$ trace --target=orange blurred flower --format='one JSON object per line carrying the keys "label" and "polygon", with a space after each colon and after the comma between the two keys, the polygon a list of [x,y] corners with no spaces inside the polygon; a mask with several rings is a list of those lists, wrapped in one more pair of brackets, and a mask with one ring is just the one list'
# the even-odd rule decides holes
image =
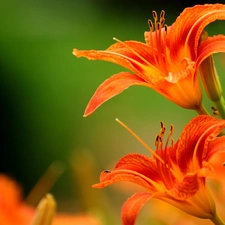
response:
{"label": "orange blurred flower", "polygon": [[145,33],[145,37],[146,43],[135,41],[120,41],[116,39],[117,43],[112,45],[106,50],[81,50],[74,49],[73,54],[78,57],[85,57],[92,60],[103,60],[112,62],[120,65],[128,69],[134,73],[127,72],[123,72],[114,75],[102,83],[98,88],[91,99],[85,111],[84,116],[88,116],[90,114],[103,103],[109,99],[120,93],[127,88],[133,85],[145,86],[153,89],[171,101],[182,107],[196,110],[201,113],[205,113],[205,109],[202,105],[202,95],[197,76],[199,67],[202,61],[215,52],[221,52],[225,51],[225,36],[221,35],[210,38],[201,48],[198,48],[201,34],[204,28],[210,23],[218,19],[225,19],[225,5],[219,4],[208,4],[204,5],[197,5],[193,7],[185,9],[171,26],[164,26],[165,21],[164,16],[165,12],[162,11],[159,18],[154,10],[153,15],[154,21],[149,21],[150,31]]}
{"label": "orange blurred flower", "polygon": [[[22,200],[22,193],[21,189],[17,183],[6,175],[0,174],[0,225],[31,225],[35,216],[36,209],[30,206],[23,201]],[[94,217],[88,215],[82,214],[77,215],[57,213],[55,217],[53,218],[52,225],[67,225],[74,224],[81,225],[85,224],[94,225],[99,225],[102,223]]]}
{"label": "orange blurred flower", "polygon": [[15,181],[14,181],[8,177],[2,174],[0,174],[0,224],[9,225],[13,225],[17,224],[20,225],[31,224],[32,218],[34,213],[34,209],[31,207],[22,202],[21,196],[21,189]]}
{"label": "orange blurred flower", "polygon": [[173,131],[172,125],[168,138],[165,143],[165,147],[163,147],[163,138],[165,131],[165,127],[161,123],[161,130],[156,139],[156,152],[149,148],[153,156],[152,158],[139,154],[129,154],[121,158],[115,167],[112,171],[107,170],[102,172],[100,178],[100,183],[93,185],[94,188],[103,188],[115,182],[122,181],[129,181],[137,184],[149,190],[143,193],[137,193],[127,200],[122,209],[122,220],[124,225],[130,225],[135,223],[137,215],[142,206],[151,198],[155,198],[160,199],[180,209],[189,214],[197,217],[210,219],[213,221],[219,220],[216,211],[215,205],[208,188],[205,182],[205,178],[214,174],[213,168],[208,161],[214,154],[224,149],[225,136],[217,137],[217,136],[225,126],[225,121],[208,116],[202,115],[191,120],[184,129],[179,139],[175,144],[172,141],[172,146],[168,147],[168,143]]}

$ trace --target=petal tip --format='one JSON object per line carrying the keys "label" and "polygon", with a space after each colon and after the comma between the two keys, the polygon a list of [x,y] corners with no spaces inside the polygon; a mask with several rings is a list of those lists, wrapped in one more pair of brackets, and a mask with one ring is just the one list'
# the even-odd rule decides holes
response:
{"label": "petal tip", "polygon": [[92,115],[92,112],[95,110],[91,110],[87,107],[83,115],[84,118],[88,117],[91,113]]}
{"label": "petal tip", "polygon": [[75,48],[74,48],[72,52],[72,53],[74,56],[78,56],[78,54],[79,50]]}

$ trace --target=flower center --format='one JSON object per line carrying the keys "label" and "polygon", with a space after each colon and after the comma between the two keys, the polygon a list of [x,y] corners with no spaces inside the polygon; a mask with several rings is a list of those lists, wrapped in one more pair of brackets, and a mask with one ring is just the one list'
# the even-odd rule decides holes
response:
{"label": "flower center", "polygon": [[[171,158],[169,152],[169,148],[167,147],[170,139],[172,142],[172,148],[173,146],[174,140],[170,138],[172,134],[174,129],[173,125],[171,125],[170,133],[169,134],[165,145],[165,149],[163,151],[163,136],[165,132],[165,128],[166,129],[163,123],[161,121],[161,127],[160,134],[157,136],[155,144],[159,147],[157,147],[156,151],[155,151],[148,146],[144,141],[133,132],[130,128],[117,118],[116,117],[116,121],[120,124],[130,133],[148,150],[150,151],[150,152],[156,160],[156,162],[159,168],[161,168],[164,178],[164,180],[170,179],[171,181],[172,177],[176,177],[176,174],[174,170],[172,169],[171,164]],[[171,174],[169,178],[166,177],[167,175],[167,173]]]}

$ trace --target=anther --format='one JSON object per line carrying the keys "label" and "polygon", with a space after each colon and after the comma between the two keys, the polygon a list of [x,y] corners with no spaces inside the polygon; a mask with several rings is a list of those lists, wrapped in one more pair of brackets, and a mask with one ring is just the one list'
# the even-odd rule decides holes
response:
{"label": "anther", "polygon": [[165,31],[167,34],[168,26],[167,25],[164,25]]}
{"label": "anther", "polygon": [[156,11],[152,11],[152,14],[155,21],[159,20],[158,19],[158,17]]}
{"label": "anther", "polygon": [[160,18],[164,18],[165,14],[165,11],[163,9],[160,14]]}
{"label": "anther", "polygon": [[149,18],[148,22],[148,26],[149,24],[150,31],[153,31],[153,24],[151,20]]}
{"label": "anther", "polygon": [[163,19],[160,19],[160,25],[163,26],[165,21],[165,18],[161,18]]}
{"label": "anther", "polygon": [[160,28],[160,25],[162,24],[158,23],[157,24],[157,30],[161,29]]}
{"label": "anther", "polygon": [[106,173],[110,173],[112,171],[110,170],[105,170],[102,172]]}
{"label": "anther", "polygon": [[157,135],[155,139],[155,144],[156,148],[158,148],[160,140],[159,135]]}
{"label": "anther", "polygon": [[170,133],[172,134],[174,130],[174,127],[171,123],[170,128]]}

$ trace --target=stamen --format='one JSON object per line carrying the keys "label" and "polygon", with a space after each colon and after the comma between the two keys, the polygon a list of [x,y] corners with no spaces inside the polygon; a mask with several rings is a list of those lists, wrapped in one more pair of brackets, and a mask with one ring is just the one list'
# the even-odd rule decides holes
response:
{"label": "stamen", "polygon": [[162,132],[162,137],[165,133],[166,129],[166,127],[163,127]]}
{"label": "stamen", "polygon": [[[151,154],[161,162],[166,168],[170,170],[170,171],[174,176],[175,178],[176,176],[176,175],[175,171],[171,168],[169,164],[165,163],[165,162],[159,155],[155,153],[155,151],[150,148],[144,141],[133,132],[130,128],[117,118],[116,117],[116,121],[121,125],[131,134],[148,150],[149,150]],[[156,138],[156,143],[158,142],[160,143],[162,141],[160,136],[158,135]]]}
{"label": "stamen", "polygon": [[151,32],[153,32],[154,28],[153,24],[151,20],[148,20],[148,24]]}
{"label": "stamen", "polygon": [[162,138],[165,133],[166,127],[165,127],[163,122],[160,122],[161,126],[160,133],[160,135]]}
{"label": "stamen", "polygon": [[172,136],[174,129],[174,127],[171,123],[170,127],[170,131],[168,135],[166,143],[165,148],[167,148],[168,144],[169,141],[171,136]]}
{"label": "stamen", "polygon": [[171,134],[172,134],[174,130],[174,127],[171,123],[170,130]]}
{"label": "stamen", "polygon": [[166,128],[164,125],[164,124],[161,120],[160,123],[160,127],[161,125],[160,134],[161,137],[164,135]]}
{"label": "stamen", "polygon": [[160,23],[157,22],[156,24],[157,26],[157,30],[160,30],[161,26],[160,28]]}
{"label": "stamen", "polygon": [[143,145],[146,149],[150,151],[150,153],[162,163],[165,164],[164,160],[156,154],[154,150],[153,150],[140,138],[126,125],[121,121],[117,118],[116,117],[116,121],[121,125],[131,134]]}
{"label": "stamen", "polygon": [[156,11],[152,11],[152,13],[155,23],[158,19],[157,12]]}
{"label": "stamen", "polygon": [[[132,52],[139,58],[148,65],[152,67],[152,63],[151,65],[149,61],[148,61],[135,51],[125,43],[118,39],[114,37],[113,36],[113,40],[114,40],[122,44],[126,47]],[[138,64],[137,61],[136,64]],[[142,67],[144,66],[142,65],[141,65]]]}
{"label": "stamen", "polygon": [[174,140],[175,139],[171,138],[171,145],[173,148],[174,144]]}
{"label": "stamen", "polygon": [[155,139],[155,143],[156,149],[157,150],[159,142],[159,135],[157,135]]}
{"label": "stamen", "polygon": [[164,25],[165,21],[164,14],[165,16],[165,12],[163,9],[160,14],[159,22],[158,20],[158,16],[156,12],[157,11],[152,11],[152,13],[154,20],[154,26],[152,25],[154,29],[150,29],[150,31],[154,31],[155,33],[155,35],[154,36],[150,34],[150,41],[155,48],[157,53],[155,54],[153,54],[154,59],[158,68],[163,68],[167,74],[165,63],[166,64],[164,57],[165,57],[165,50],[163,46],[164,45],[162,36],[164,35],[162,29]]}
{"label": "stamen", "polygon": [[160,22],[162,18],[163,19],[164,19],[165,13],[165,11],[163,9],[160,14]]}
{"label": "stamen", "polygon": [[163,137],[166,129],[163,122],[161,120],[160,122],[160,126],[161,126],[159,135],[156,137],[157,141],[157,142],[156,148],[157,146],[156,151],[158,150],[162,150],[163,148]]}
{"label": "stamen", "polygon": [[165,18],[164,18],[160,20],[160,24],[162,28],[165,22]]}
{"label": "stamen", "polygon": [[168,26],[166,25],[164,25],[165,32],[167,33],[168,29]]}

